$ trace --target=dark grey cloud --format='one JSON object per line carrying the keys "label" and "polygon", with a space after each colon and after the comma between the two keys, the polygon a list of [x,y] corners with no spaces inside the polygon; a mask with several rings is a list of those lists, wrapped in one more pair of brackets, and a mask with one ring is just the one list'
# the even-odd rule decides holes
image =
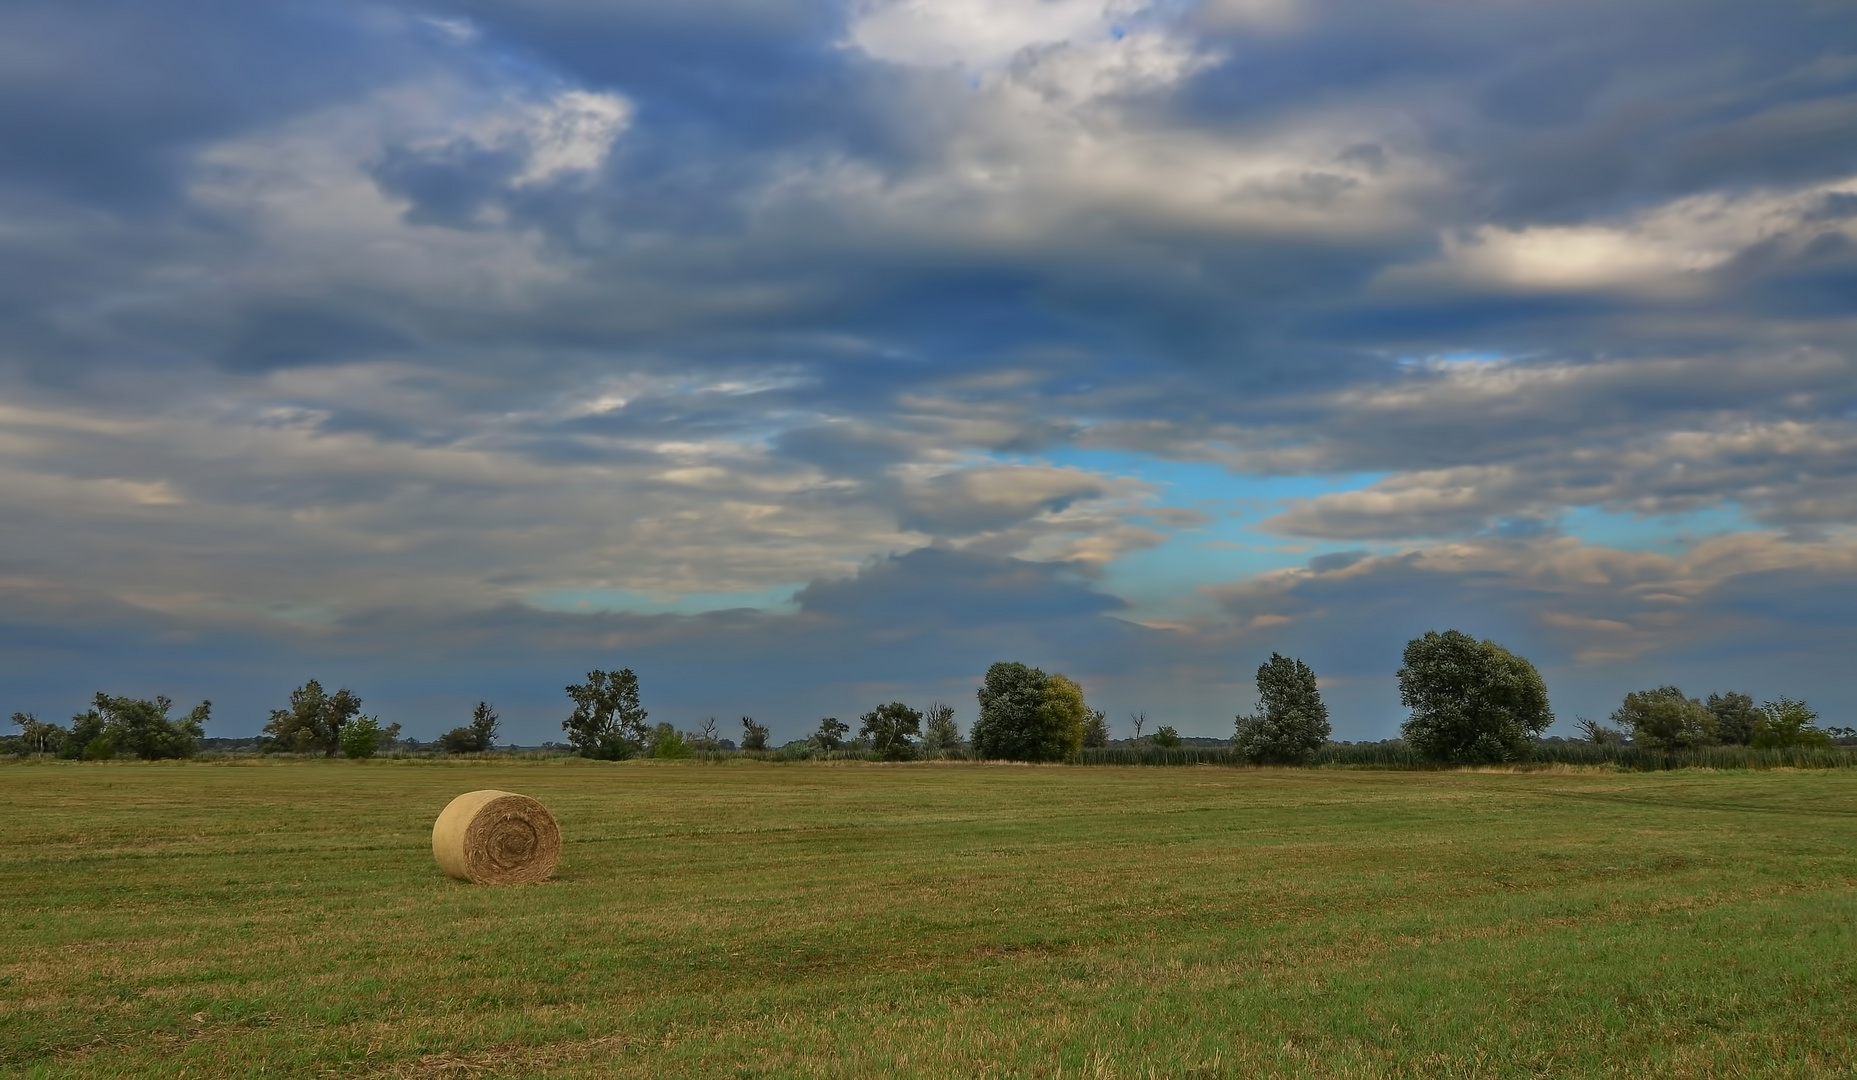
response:
{"label": "dark grey cloud", "polygon": [[0,11],[0,40],[7,40],[0,77],[0,189],[48,188],[89,205],[132,214],[173,211],[189,153],[210,141],[344,98],[417,60],[416,38],[382,35],[363,8],[345,3],[252,5],[201,0],[54,3],[24,0]]}
{"label": "dark grey cloud", "polygon": [[[0,15],[0,528],[20,596],[88,598],[22,608],[16,626],[155,669],[183,652],[280,657],[336,624],[434,642],[481,617],[481,632],[640,642],[671,671],[700,653],[808,686],[862,686],[855,642],[882,632],[901,642],[877,683],[911,686],[904,662],[967,671],[1011,639],[1017,611],[1064,612],[1036,624],[1130,700],[1225,701],[1275,623],[1237,605],[1193,632],[1152,630],[1086,580],[1209,516],[1160,506],[1166,484],[1088,453],[1222,463],[1242,477],[1370,474],[1355,490],[1290,500],[1267,527],[1296,538],[1417,543],[1407,563],[1322,554],[1297,593],[1380,613],[1332,639],[1383,657],[1401,610],[1540,631],[1542,594],[1520,558],[1447,575],[1432,557],[1452,544],[1544,552],[1576,507],[1650,516],[1732,506],[1765,527],[1762,567],[1695,564],[1724,620],[1757,619],[1761,601],[1816,626],[1793,574],[1836,591],[1857,506],[1857,213],[1855,14],[1839,4],[1655,0],[1438,7],[1418,0],[1151,5],[1110,28],[1087,4],[1042,5],[1035,21],[927,4],[901,32],[871,30],[885,4],[694,2],[243,5],[167,0],[156,5],[14,4]],[[633,616],[538,611],[564,597],[758,597],[800,589],[798,615]],[[1717,645],[1665,625],[1587,613],[1637,628],[1642,656],[1698,656]],[[413,702],[446,668],[437,657],[391,692]],[[940,638],[889,616],[889,603],[919,610]]]}
{"label": "dark grey cloud", "polygon": [[[354,687],[370,705],[424,738],[446,729],[478,699],[496,699],[514,736],[531,742],[558,737],[563,687],[594,667],[630,666],[642,674],[646,705],[662,718],[690,726],[711,713],[732,724],[744,712],[772,723],[781,738],[802,736],[824,715],[853,716],[886,699],[948,699],[970,723],[978,678],[994,660],[1015,659],[1073,673],[1112,706],[1118,690],[1136,699],[1130,670],[1165,653],[1164,634],[1113,618],[1123,602],[1094,590],[1063,567],[926,548],[869,564],[849,578],[815,581],[799,591],[795,614],[725,610],[697,616],[551,613],[513,604],[481,611],[371,610],[326,624],[303,623],[290,632],[272,624],[256,635],[231,626],[209,631],[78,591],[47,597],[10,590],[0,633],[11,654],[32,661],[9,688],[15,704],[51,717],[81,706],[95,684],[115,692],[184,693],[217,699],[215,732],[251,733],[294,686],[310,676]],[[128,663],[97,663],[100,653],[131,657]]]}
{"label": "dark grey cloud", "polygon": [[1857,701],[1839,684],[1812,677],[1814,664],[1838,665],[1848,646],[1848,617],[1838,605],[1849,593],[1853,561],[1842,545],[1790,545],[1770,535],[1727,536],[1705,541],[1678,555],[1625,552],[1550,535],[1512,539],[1490,538],[1385,556],[1314,561],[1309,567],[1209,590],[1235,619],[1259,629],[1278,649],[1307,657],[1333,684],[1327,692],[1341,715],[1376,717],[1389,727],[1399,714],[1390,682],[1404,642],[1428,630],[1452,628],[1496,640],[1532,659],[1543,671],[1559,718],[1568,725],[1575,715],[1603,716],[1629,691],[1664,680],[1698,692],[1734,688],[1762,697],[1808,693],[1829,717],[1857,714]]}

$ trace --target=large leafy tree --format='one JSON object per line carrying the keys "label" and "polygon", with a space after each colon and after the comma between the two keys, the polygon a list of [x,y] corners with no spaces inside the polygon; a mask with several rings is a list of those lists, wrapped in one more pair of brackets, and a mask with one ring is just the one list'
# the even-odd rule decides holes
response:
{"label": "large leafy tree", "polygon": [[74,715],[60,756],[67,758],[106,758],[114,755],[115,749],[112,738],[106,731],[106,717],[93,707],[84,713]]}
{"label": "large leafy tree", "polygon": [[1436,761],[1468,764],[1522,760],[1532,751],[1532,738],[1554,723],[1545,685],[1532,664],[1491,641],[1481,641],[1453,629],[1440,633],[1432,630],[1408,643],[1398,677],[1402,701],[1412,712],[1401,733],[1419,752]]}
{"label": "large leafy tree", "polygon": [[886,760],[908,760],[917,757],[918,748],[915,738],[921,734],[922,713],[898,701],[879,706],[861,717],[860,738],[868,739],[872,749]]}
{"label": "large leafy tree", "polygon": [[361,712],[361,699],[345,687],[332,695],[327,694],[318,680],[312,679],[291,693],[287,710],[273,710],[263,732],[271,738],[273,749],[302,753],[320,752],[329,758],[341,751],[342,729]]}
{"label": "large leafy tree", "polygon": [[1080,688],[1071,680],[1059,674],[1048,675],[1039,669],[1015,662],[1002,662],[991,665],[977,694],[981,712],[969,735],[975,753],[982,758],[1034,761],[1059,761],[1073,758],[1081,748],[1089,711]]}
{"label": "large leafy tree", "polygon": [[1716,744],[1718,718],[1703,702],[1685,696],[1678,687],[1666,685],[1653,689],[1628,693],[1621,705],[1611,716],[1613,725],[1630,730],[1634,744],[1657,750],[1672,751]]}
{"label": "large leafy tree", "polygon": [[1319,692],[1316,675],[1305,662],[1273,653],[1255,674],[1260,706],[1257,715],[1237,717],[1234,746],[1242,756],[1255,763],[1294,763],[1304,761],[1327,741],[1332,731],[1326,706]]}
{"label": "large leafy tree", "polygon": [[204,701],[185,716],[177,719],[168,716],[173,701],[162,695],[153,700],[111,696],[98,692],[93,700],[93,711],[102,718],[104,736],[112,742],[116,750],[129,752],[145,760],[193,757],[198,751],[198,740],[203,737],[204,724],[210,717],[210,701]]}
{"label": "large leafy tree", "polygon": [[1704,704],[1715,718],[1717,739],[1723,744],[1740,745],[1751,745],[1760,712],[1750,695],[1730,691],[1722,694],[1711,693]]}
{"label": "large leafy tree", "polygon": [[630,668],[614,673],[599,670],[589,671],[586,684],[567,686],[566,692],[575,705],[573,712],[563,724],[571,746],[583,757],[611,760],[624,760],[645,751],[651,743],[651,733],[644,722],[648,714],[640,705],[638,678]]}
{"label": "large leafy tree", "polygon": [[1753,728],[1752,745],[1764,748],[1816,745],[1829,745],[1832,741],[1831,734],[1815,726],[1819,716],[1805,702],[1782,697],[1776,701],[1764,702],[1759,711]]}

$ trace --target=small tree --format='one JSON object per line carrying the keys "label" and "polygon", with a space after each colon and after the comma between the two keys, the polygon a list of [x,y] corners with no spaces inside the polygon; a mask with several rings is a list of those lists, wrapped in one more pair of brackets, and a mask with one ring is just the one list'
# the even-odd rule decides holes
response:
{"label": "small tree", "polygon": [[1047,677],[1043,700],[1039,712],[1041,724],[1050,732],[1057,754],[1052,760],[1071,760],[1076,758],[1082,747],[1087,722],[1091,714],[1079,685],[1061,673],[1053,673]]}
{"label": "small tree", "polygon": [[953,706],[935,700],[924,712],[922,750],[925,757],[935,758],[960,747],[961,737]]}
{"label": "small tree", "polygon": [[704,722],[700,729],[693,735],[690,741],[693,749],[712,750],[717,750],[721,748],[721,743],[716,722],[714,717],[708,717]]}
{"label": "small tree", "polygon": [[480,701],[474,710],[470,728],[478,743],[479,749],[487,751],[494,747],[496,739],[500,732],[500,716],[488,702]]}
{"label": "small tree", "polygon": [[670,724],[661,722],[651,730],[651,757],[661,759],[684,759],[692,756],[692,748],[688,739]]}
{"label": "small tree", "polygon": [[1721,743],[1731,745],[1751,745],[1760,712],[1749,695],[1730,691],[1722,694],[1710,694],[1705,704],[1716,721],[1716,737]]}
{"label": "small tree", "polygon": [[1139,742],[1142,737],[1142,731],[1147,722],[1145,712],[1130,712],[1131,722],[1134,732],[1134,741]]}
{"label": "small tree", "polygon": [[1716,740],[1716,720],[1714,714],[1699,701],[1685,697],[1678,687],[1667,685],[1650,690],[1628,693],[1621,705],[1610,717],[1614,725],[1631,730],[1635,744],[1667,752],[1714,744]]}
{"label": "small tree", "polygon": [[115,751],[126,751],[145,760],[192,757],[198,752],[198,740],[203,737],[203,726],[210,715],[210,701],[204,701],[185,717],[174,719],[167,716],[173,701],[162,695],[153,700],[109,696],[100,692],[95,695],[93,709],[103,720],[103,732]]}
{"label": "small tree", "polygon": [[868,739],[872,749],[886,760],[910,760],[917,756],[917,747],[913,739],[921,734],[922,713],[900,702],[893,702],[879,707],[861,717],[860,738]]}
{"label": "small tree", "polygon": [[1163,725],[1157,729],[1151,739],[1153,745],[1159,748],[1168,749],[1178,748],[1181,744],[1181,739],[1175,727]]}
{"label": "small tree", "polygon": [[1466,764],[1521,760],[1532,751],[1532,738],[1554,723],[1545,686],[1533,665],[1493,642],[1450,630],[1441,634],[1432,630],[1408,643],[1398,677],[1402,701],[1412,712],[1401,733],[1419,752],[1432,760]]}
{"label": "small tree", "polygon": [[471,722],[468,726],[455,728],[440,737],[438,741],[442,750],[449,753],[481,753],[493,749],[500,727],[500,716],[488,702],[480,701],[475,707]]}
{"label": "small tree", "polygon": [[70,734],[67,730],[56,723],[39,721],[33,713],[14,712],[12,722],[20,728],[25,754],[50,755],[59,753]]}
{"label": "small tree", "polygon": [[648,714],[640,705],[638,678],[629,668],[613,674],[600,670],[589,671],[586,684],[567,686],[566,692],[575,705],[574,711],[563,724],[570,745],[583,757],[608,760],[623,760],[644,752],[651,745],[650,732],[645,723]]}
{"label": "small tree", "polygon": [[845,737],[850,730],[848,725],[833,717],[822,718],[812,740],[821,750],[834,751],[842,749],[845,744]]}
{"label": "small tree", "polygon": [[1298,763],[1306,760],[1328,740],[1332,731],[1325,704],[1320,695],[1316,675],[1305,662],[1273,653],[1255,674],[1260,703],[1257,716],[1238,716],[1233,744],[1240,754],[1254,763]]}
{"label": "small tree", "polygon": [[1617,729],[1605,726],[1585,717],[1576,717],[1576,726],[1585,740],[1596,745],[1622,745],[1625,741],[1625,734]]}
{"label": "small tree", "polygon": [[768,748],[769,734],[768,727],[756,722],[750,717],[742,717],[741,721],[744,732],[742,744],[742,750],[764,751]]}
{"label": "small tree", "polygon": [[1751,745],[1764,748],[1772,748],[1814,745],[1829,745],[1832,741],[1831,734],[1816,727],[1817,715],[1805,702],[1782,697],[1778,700],[1763,703],[1754,726]]}
{"label": "small tree", "polygon": [[1082,744],[1083,748],[1102,748],[1107,746],[1109,741],[1109,732],[1104,711],[1092,709],[1085,723]]}
{"label": "small tree", "polygon": [[371,758],[389,738],[388,731],[380,727],[375,716],[362,716],[345,725],[340,736],[341,750],[346,757],[352,759]]}
{"label": "small tree", "polygon": [[332,695],[326,694],[319,681],[313,678],[290,694],[288,710],[273,710],[263,732],[271,738],[270,748],[299,753],[320,753],[332,758],[341,749],[340,736],[342,728],[361,712],[361,699],[345,687]]}

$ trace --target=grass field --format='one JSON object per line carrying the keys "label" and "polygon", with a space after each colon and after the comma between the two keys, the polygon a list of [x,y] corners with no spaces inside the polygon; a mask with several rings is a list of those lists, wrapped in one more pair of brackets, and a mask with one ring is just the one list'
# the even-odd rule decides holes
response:
{"label": "grass field", "polygon": [[[0,1073],[13,1076],[1382,1076],[1849,1076],[1857,1049],[1857,772],[1642,774],[658,763],[557,762],[20,764],[0,768]],[[452,794],[491,785],[534,795],[555,810],[568,844],[558,878],[540,886],[491,890],[442,878],[429,854],[430,823]]]}

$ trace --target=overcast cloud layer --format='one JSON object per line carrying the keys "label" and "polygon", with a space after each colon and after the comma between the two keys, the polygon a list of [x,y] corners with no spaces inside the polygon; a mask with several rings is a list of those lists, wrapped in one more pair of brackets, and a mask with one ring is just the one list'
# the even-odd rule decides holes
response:
{"label": "overcast cloud layer", "polygon": [[557,737],[562,685],[594,666],[637,668],[655,719],[762,717],[782,739],[893,698],[951,700],[967,722],[986,663],[1015,658],[1072,674],[1121,729],[1135,708],[1191,734],[1225,734],[1272,649],[1302,655],[1326,678],[1341,738],[1385,738],[1401,718],[1392,678],[1405,639],[1446,625],[1502,640],[1537,660],[1565,723],[1657,683],[1809,697],[1836,724],[1857,713],[1848,667],[1857,621],[1857,8],[1811,0],[855,0],[689,0],[266,4],[18,2],[0,8],[0,703],[62,719],[97,689],[215,699],[214,734],[248,734],[305,677],[336,681],[428,738],[492,698],[523,742]]}

